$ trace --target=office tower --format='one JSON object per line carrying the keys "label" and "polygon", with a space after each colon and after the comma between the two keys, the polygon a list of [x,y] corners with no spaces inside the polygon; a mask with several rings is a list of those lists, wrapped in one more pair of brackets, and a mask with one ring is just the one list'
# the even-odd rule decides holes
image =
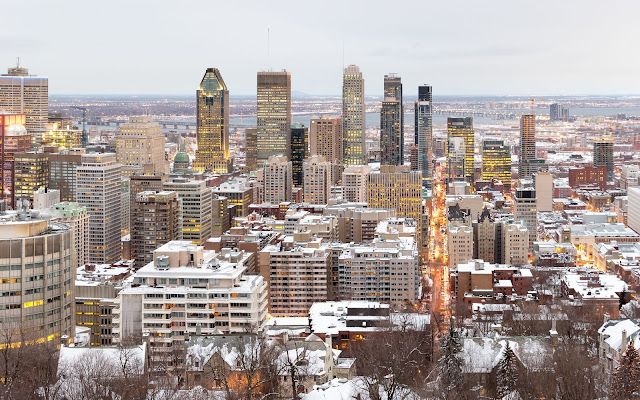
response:
{"label": "office tower", "polygon": [[341,165],[343,156],[342,147],[342,122],[340,118],[322,118],[318,119],[312,119],[310,123],[309,138],[310,156],[318,155],[325,157],[327,161],[335,165]]}
{"label": "office tower", "polygon": [[197,139],[197,150],[194,165],[194,170],[200,172],[226,173],[232,171],[232,162],[229,149],[229,93],[218,68],[207,68],[206,72],[196,93],[196,101],[197,123],[196,131]]}
{"label": "office tower", "polygon": [[223,183],[213,189],[214,196],[215,195],[227,198],[229,206],[234,208],[233,217],[245,217],[249,215],[251,211],[249,206],[254,203],[254,189],[247,178],[234,178]]}
{"label": "office tower", "polygon": [[403,165],[404,161],[404,138],[402,92],[402,86],[400,77],[394,74],[390,74],[384,76],[384,99],[382,103],[380,121],[380,139],[381,165]]}
{"label": "office tower", "polygon": [[271,156],[264,164],[263,170],[264,178],[264,202],[268,203],[277,204],[287,201],[291,201],[292,197],[293,182],[292,177],[292,163],[283,156]]}
{"label": "office tower", "polygon": [[328,300],[329,282],[329,276],[331,265],[331,254],[330,249],[324,246],[317,248],[298,246],[287,248],[278,244],[266,245],[259,255],[259,265],[260,275],[267,281],[269,290],[269,310],[272,316],[308,316],[309,307],[314,303]]}
{"label": "office tower", "polygon": [[167,191],[144,191],[137,194],[131,208],[131,250],[137,269],[153,261],[153,253],[156,249],[170,241],[182,239],[182,227],[180,202],[176,193]]}
{"label": "office tower", "polygon": [[[500,234],[499,223],[493,219],[488,209],[484,208],[481,215],[477,219],[472,221],[473,235],[473,259],[480,259],[492,263],[500,263],[498,256],[500,252],[499,245],[502,241],[498,240],[501,238]],[[449,250],[451,255],[451,250]]]}
{"label": "office tower", "polygon": [[0,110],[10,113],[26,115],[26,121],[25,126],[29,135],[31,135],[32,143],[35,147],[39,147],[48,121],[48,78],[44,77],[30,76],[27,68],[16,67],[8,69],[8,73],[0,76]]}
{"label": "office tower", "polygon": [[569,109],[566,107],[557,103],[550,104],[550,111],[549,115],[550,117],[550,121],[563,121],[567,122],[569,119]]}
{"label": "office tower", "polygon": [[[453,180],[463,180],[469,183],[473,188],[475,171],[474,164],[474,157],[475,147],[473,121],[472,117],[456,118],[448,118],[447,123],[447,157],[449,178]],[[461,159],[462,155],[465,158]]]}
{"label": "office tower", "polygon": [[130,188],[130,204],[134,203],[137,195],[142,192],[148,191],[159,192],[163,191],[163,184],[168,181],[170,175],[160,172],[154,171],[154,166],[151,164],[146,164],[141,172],[133,175],[129,178]]}
{"label": "office tower", "polygon": [[370,208],[384,209],[391,209],[395,210],[398,217],[411,218],[415,221],[418,234],[421,231],[419,222],[421,221],[422,211],[422,176],[420,172],[411,171],[405,166],[382,166],[379,171],[373,171],[368,174],[368,199],[367,203]]}
{"label": "office tower", "polygon": [[343,152],[343,161],[346,166],[355,165],[362,165],[366,162],[365,143],[366,119],[364,95],[364,80],[362,74],[356,65],[349,65],[343,72],[342,114]]}
{"label": "office tower", "polygon": [[31,148],[31,138],[25,127],[26,118],[25,114],[7,114],[0,111],[0,170],[1,174],[0,181],[0,200],[4,200],[8,207],[13,207],[14,177],[14,153],[28,152]]}
{"label": "office tower", "polygon": [[485,139],[482,144],[482,181],[490,181],[495,178],[500,180],[504,187],[504,192],[509,192],[511,187],[511,154],[509,146],[505,145],[503,140]]}
{"label": "office tower", "polygon": [[290,138],[291,132],[291,73],[286,71],[276,72],[258,72],[257,77],[257,160],[258,166],[262,166],[272,155],[283,155],[291,160],[291,142]]}
{"label": "office tower", "polygon": [[89,225],[89,248],[88,263],[112,263],[118,261],[121,255],[121,167],[116,160],[116,153],[91,153],[82,155],[82,164],[77,167],[76,200],[79,204],[86,207],[90,216]]}
{"label": "office tower", "polygon": [[606,166],[607,170],[607,179],[610,180],[615,176],[615,168],[613,155],[613,151],[615,142],[612,136],[610,136],[597,139],[594,139],[593,146],[593,166],[595,167]]}
{"label": "office tower", "polygon": [[[48,185],[48,189],[56,189],[60,191],[60,201],[67,202],[75,201],[77,177],[76,171],[78,166],[82,164],[82,155],[86,154],[86,150],[80,148],[50,152],[46,153],[48,157],[49,180]],[[45,146],[45,152],[49,149]]]}
{"label": "office tower", "polygon": [[[141,268],[133,275],[133,282],[138,286],[125,288],[118,294],[113,312],[113,342],[122,343],[150,331],[149,339],[151,348],[164,349],[154,353],[152,362],[166,366],[168,370],[184,370],[183,357],[176,357],[177,354],[186,354],[185,343],[188,337],[195,334],[212,335],[220,332],[242,334],[254,329],[261,332],[267,326],[267,285],[260,275],[247,275],[246,261],[250,255],[242,251],[233,252],[226,248],[220,253],[209,251],[188,241],[171,241],[154,251],[152,263]],[[163,310],[167,311],[159,324],[157,314]]]}
{"label": "office tower", "polygon": [[164,191],[175,191],[181,203],[182,217],[182,239],[197,244],[203,244],[211,237],[212,227],[212,217],[211,212],[213,191],[207,186],[205,181],[198,180],[192,181],[182,178],[176,178],[163,184]]}
{"label": "office tower", "polygon": [[628,227],[635,231],[636,233],[640,233],[640,187],[629,187],[628,190],[627,218],[627,223]]}
{"label": "office tower", "polygon": [[349,166],[342,172],[343,195],[343,199],[348,202],[366,203],[368,200],[368,192],[367,188],[368,182],[368,175],[372,168],[365,165],[358,166]]}
{"label": "office tower", "polygon": [[4,347],[10,346],[16,349],[23,341],[48,342],[59,343],[64,335],[72,342],[74,334],[75,271],[74,264],[74,250],[72,232],[67,225],[49,221],[29,212],[28,208],[15,212],[5,212],[0,217],[0,262],[3,267],[2,292],[0,299],[4,329],[0,344]]}
{"label": "office tower", "polygon": [[47,187],[39,189],[33,193],[33,199],[32,208],[35,210],[45,210],[54,205],[60,202],[60,190],[49,190]]}
{"label": "office tower", "polygon": [[245,172],[249,172],[257,170],[257,158],[258,154],[257,145],[257,128],[246,128],[245,131]]}
{"label": "office tower", "polygon": [[326,205],[328,202],[332,180],[332,164],[326,160],[324,156],[313,155],[304,162],[303,171],[304,169],[304,201],[311,204],[315,204]]}
{"label": "office tower", "polygon": [[88,263],[89,239],[89,224],[90,216],[86,207],[82,206],[76,202],[69,202],[65,201],[52,205],[48,211],[51,214],[52,220],[63,223],[70,226],[72,232],[73,238],[76,266],[78,268]]}
{"label": "office tower", "polygon": [[533,244],[537,239],[537,208],[536,191],[531,181],[521,181],[520,186],[516,190],[514,198],[514,217],[517,222],[523,222],[529,233],[529,243],[527,249],[528,253],[531,254],[533,250]]}
{"label": "office tower", "polygon": [[553,176],[548,172],[541,171],[537,173],[534,178],[534,185],[536,192],[536,207],[538,212],[549,212],[553,211]]}
{"label": "office tower", "polygon": [[131,116],[128,123],[120,125],[117,130],[116,152],[117,156],[117,162],[122,165],[122,171],[123,175],[128,177],[134,174],[142,172],[144,164],[153,164],[156,171],[163,172],[168,172],[168,166],[165,159],[165,152],[164,148],[166,139],[159,124],[152,121],[152,116]]}
{"label": "office tower", "polygon": [[417,146],[418,158],[417,156],[418,170],[422,171],[423,178],[432,178],[431,172],[433,156],[432,116],[433,109],[432,98],[432,87],[428,85],[423,85],[418,87],[418,100],[415,104],[415,137],[414,142]]}
{"label": "office tower", "polygon": [[519,168],[519,179],[531,178],[533,175],[533,171],[534,167],[532,165],[536,159],[535,114],[522,114],[520,121],[520,137],[519,160],[520,161]]}
{"label": "office tower", "polygon": [[219,238],[230,229],[230,223],[231,219],[229,201],[226,197],[214,194],[212,198],[212,238]]}
{"label": "office tower", "polygon": [[39,189],[47,187],[49,181],[48,154],[40,152],[31,152],[17,153],[14,154],[14,186],[13,201],[15,205],[18,200],[28,200],[32,205],[33,193]]}
{"label": "office tower", "polygon": [[291,126],[290,140],[291,138],[291,157],[293,184],[296,187],[301,188],[303,185],[303,164],[308,155],[308,128],[304,127],[304,125],[300,123],[296,123]]}
{"label": "office tower", "polygon": [[[121,224],[121,237],[124,237],[130,234],[131,210],[131,195],[130,178],[122,177],[120,184],[120,200],[121,214],[120,218]],[[123,256],[123,258],[129,258],[129,256]],[[122,254],[127,254],[126,252]]]}
{"label": "office tower", "polygon": [[64,149],[80,148],[82,144],[82,131],[70,126],[60,126],[61,122],[47,123],[47,128],[43,134],[41,146],[55,146]]}

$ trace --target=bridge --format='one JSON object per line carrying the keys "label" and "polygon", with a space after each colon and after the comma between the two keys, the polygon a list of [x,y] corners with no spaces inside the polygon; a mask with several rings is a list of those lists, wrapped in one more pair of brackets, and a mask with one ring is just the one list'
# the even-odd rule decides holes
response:
{"label": "bridge", "polygon": [[506,112],[484,111],[479,110],[459,109],[438,109],[434,109],[434,114],[441,115],[451,116],[468,117],[483,117],[497,119],[518,119],[519,115],[515,113],[511,112]]}

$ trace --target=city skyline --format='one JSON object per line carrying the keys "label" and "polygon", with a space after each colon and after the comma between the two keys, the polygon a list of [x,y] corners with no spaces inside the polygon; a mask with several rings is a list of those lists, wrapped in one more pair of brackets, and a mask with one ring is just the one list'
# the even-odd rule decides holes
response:
{"label": "city skyline", "polygon": [[[314,12],[314,18],[332,15],[329,27],[309,24],[310,15],[300,13],[286,1],[278,13],[263,2],[254,2],[255,14],[237,5],[186,5],[179,10],[159,4],[151,14],[135,5],[116,4],[104,11],[99,5],[71,2],[73,25],[53,27],[57,5],[39,1],[28,9],[33,28],[27,32],[0,34],[0,62],[6,66],[14,66],[17,58],[35,74],[51,78],[51,94],[191,94],[196,86],[191,77],[201,74],[202,68],[215,67],[221,70],[229,87],[238,95],[255,95],[254,72],[269,69],[291,71],[293,90],[313,94],[340,94],[342,65],[359,64],[371,95],[381,94],[382,75],[390,71],[400,73],[407,89],[427,82],[443,94],[459,95],[498,94],[640,94],[640,85],[632,82],[640,57],[629,50],[624,38],[638,37],[638,28],[631,19],[640,5],[630,2],[619,5],[629,11],[610,19],[606,5],[594,2],[552,4],[544,2],[535,8],[504,2],[490,4],[464,3],[464,15],[455,14],[460,4],[416,4],[403,17],[403,29],[389,34],[373,28],[383,23],[385,16],[380,3],[368,4],[358,24],[347,24],[348,17],[362,9],[359,3],[343,5],[329,2]],[[201,42],[191,38],[204,36],[205,31],[215,34],[230,32],[229,40],[219,41],[211,51],[199,51]],[[535,32],[521,30],[519,14],[525,13],[542,28]],[[27,11],[25,4],[6,4],[8,15],[19,15]],[[7,19],[6,32],[23,32],[17,20]],[[211,26],[207,17],[212,11],[225,16]],[[162,33],[154,28],[159,20],[173,28]],[[319,50],[324,58],[310,64],[305,61]],[[270,31],[270,62],[267,61],[267,26]],[[72,65],[58,54],[76,54]],[[415,23],[428,14],[430,24]],[[71,29],[90,33],[82,36],[70,33]],[[87,17],[99,12],[101,19]],[[446,23],[454,16],[458,23]]]}

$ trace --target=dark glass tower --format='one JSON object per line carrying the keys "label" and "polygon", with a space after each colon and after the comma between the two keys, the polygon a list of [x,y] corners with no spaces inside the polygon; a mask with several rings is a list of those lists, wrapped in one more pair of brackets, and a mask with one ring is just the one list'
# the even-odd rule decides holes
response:
{"label": "dark glass tower", "polygon": [[303,163],[308,155],[308,128],[299,122],[291,126],[291,155],[292,169],[293,185],[296,187],[303,187]]}
{"label": "dark glass tower", "polygon": [[384,77],[384,98],[381,109],[380,138],[381,161],[382,165],[402,165],[404,162],[404,143],[403,120],[402,89],[401,77],[393,73]]}
{"label": "dark glass tower", "polygon": [[431,171],[432,165],[433,153],[432,126],[432,87],[428,85],[424,85],[418,87],[418,100],[415,104],[415,131],[414,144],[418,146],[418,170],[422,171],[423,178],[429,178],[433,175]]}

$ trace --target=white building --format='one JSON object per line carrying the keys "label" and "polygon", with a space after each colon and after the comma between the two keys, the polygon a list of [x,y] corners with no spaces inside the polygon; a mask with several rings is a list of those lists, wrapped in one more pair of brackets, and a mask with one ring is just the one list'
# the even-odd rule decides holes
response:
{"label": "white building", "polygon": [[43,210],[48,208],[60,202],[60,191],[56,189],[49,190],[48,188],[39,188],[33,195],[33,209],[38,210]]}
{"label": "white building", "polygon": [[609,320],[607,315],[605,315],[605,322],[598,330],[599,349],[598,352],[599,359],[601,364],[609,375],[613,374],[619,364],[620,357],[626,350],[629,344],[633,342],[635,349],[640,349],[640,339],[638,336],[640,332],[640,321],[632,319],[615,319]]}
{"label": "white building", "polygon": [[270,156],[264,164],[263,172],[264,202],[268,203],[277,204],[287,201],[291,201],[292,197],[293,184],[292,163],[284,156]]}
{"label": "white building", "polygon": [[466,263],[473,259],[474,249],[474,240],[473,229],[466,225],[451,225],[448,227],[447,242],[447,247],[449,255],[449,268],[455,268],[460,264]]}
{"label": "white building", "polygon": [[89,247],[88,262],[97,264],[104,263],[112,263],[118,261],[121,255],[121,166],[116,161],[116,153],[91,153],[82,155],[82,164],[77,167],[77,188],[76,199],[79,204],[86,207],[90,217],[89,224]]}
{"label": "white building", "polygon": [[627,223],[628,227],[634,230],[635,232],[640,233],[640,187],[629,187],[628,190],[627,217]]}
{"label": "white building", "polygon": [[536,191],[530,184],[530,182],[523,184],[521,180],[520,187],[516,189],[516,193],[514,197],[514,216],[517,221],[523,221],[529,232],[529,245],[527,251],[532,253],[533,249],[533,244],[537,239],[537,204]]}
{"label": "white building", "polygon": [[154,165],[154,171],[168,173],[168,164],[165,158],[165,143],[166,139],[158,122],[153,122],[151,116],[133,116],[129,118],[129,122],[119,126],[116,133],[117,137],[116,148],[117,160],[122,166],[122,171],[125,176],[142,173],[144,165],[149,164]]}
{"label": "white building", "polygon": [[266,325],[267,305],[267,284],[260,275],[246,275],[245,262],[250,254],[225,249],[219,254],[187,241],[171,241],[154,251],[154,261],[137,271],[134,276],[134,283],[140,286],[123,289],[117,297],[114,312],[114,341],[119,342],[129,337],[148,333],[153,346],[157,351],[152,361],[158,363],[168,361],[177,349],[181,349],[189,334],[212,334],[218,331],[232,333],[261,329]]}
{"label": "white building", "polygon": [[212,231],[212,209],[213,193],[211,188],[207,187],[206,182],[199,180],[191,181],[181,178],[178,178],[164,183],[163,188],[166,191],[175,191],[181,201],[182,213],[182,237],[185,241],[189,241],[199,244],[203,244],[211,237]]}
{"label": "white building", "polygon": [[356,165],[345,168],[342,174],[342,180],[343,190],[342,197],[345,201],[362,203],[367,202],[367,198],[368,194],[367,189],[368,175],[372,168],[370,166],[362,165]]}
{"label": "white building", "polygon": [[56,204],[49,208],[52,218],[60,222],[63,222],[71,227],[73,237],[76,263],[77,268],[89,262],[88,258],[89,244],[89,226],[90,216],[86,207],[82,206],[75,202],[63,202]]}
{"label": "white building", "polygon": [[528,264],[529,246],[529,233],[527,228],[523,225],[519,223],[505,223],[502,228],[502,237],[503,241],[502,245],[503,253],[503,262],[518,267],[523,266]]}
{"label": "white building", "polygon": [[332,163],[327,161],[326,157],[314,155],[303,162],[303,187],[304,201],[313,204],[327,204],[328,202],[332,181]]}

